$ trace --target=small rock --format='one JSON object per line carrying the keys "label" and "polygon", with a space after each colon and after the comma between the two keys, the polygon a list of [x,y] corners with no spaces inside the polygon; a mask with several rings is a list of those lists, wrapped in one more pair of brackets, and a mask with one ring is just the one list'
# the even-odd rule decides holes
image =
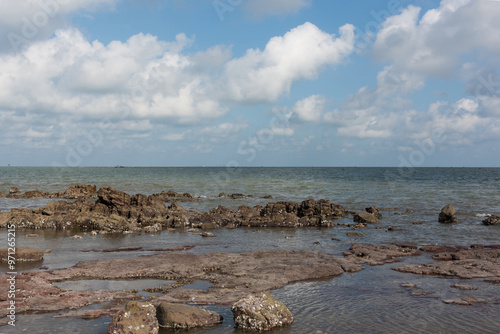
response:
{"label": "small rock", "polygon": [[353,218],[353,220],[354,222],[366,224],[367,223],[373,224],[377,224],[378,223],[378,219],[372,214],[367,212],[363,212],[356,214]]}
{"label": "small rock", "polygon": [[166,303],[162,303],[158,306],[156,314],[160,327],[179,329],[187,329],[197,327],[204,327],[222,323],[223,317],[214,312],[205,310],[192,306],[182,304]]}
{"label": "small rock", "polygon": [[406,288],[417,288],[417,285],[414,283],[403,283],[399,286]]}
{"label": "small rock", "polygon": [[72,238],[77,239],[82,239],[83,237],[79,235],[75,235],[73,236],[72,237]]}
{"label": "small rock", "polygon": [[455,208],[450,204],[449,204],[442,208],[442,209],[439,215],[438,221],[441,223],[446,223],[444,224],[453,223],[458,223],[459,221],[455,216],[454,218],[455,212]]}
{"label": "small rock", "polygon": [[106,334],[155,334],[159,332],[159,326],[158,321],[156,318],[156,309],[152,304],[133,301],[128,303],[124,309],[115,314],[107,330]]}
{"label": "small rock", "polygon": [[360,237],[365,235],[363,233],[355,232],[347,232],[346,234],[347,236],[356,237]]}
{"label": "small rock", "polygon": [[38,234],[27,234],[26,237],[30,238],[34,238],[38,237]]}
{"label": "small rock", "polygon": [[216,237],[216,235],[212,233],[208,232],[204,232],[200,235],[203,237]]}
{"label": "small rock", "polygon": [[443,300],[444,303],[448,304],[467,305],[472,305],[473,303],[486,302],[484,301],[486,300],[477,298],[471,297],[461,297],[463,298],[459,298],[450,300]]}
{"label": "small rock", "polygon": [[382,217],[382,216],[379,211],[375,206],[372,206],[368,208],[365,208],[366,212],[373,214],[376,217],[374,218],[381,219]]}
{"label": "small rock", "polygon": [[462,290],[478,290],[478,288],[474,286],[462,284],[453,284],[449,286],[452,288],[456,288]]}
{"label": "small rock", "polygon": [[405,213],[408,214],[415,213],[416,211],[412,209],[407,209]]}
{"label": "small rock", "polygon": [[281,302],[268,292],[263,292],[257,295],[251,294],[235,303],[231,308],[233,314],[236,327],[240,328],[260,331],[269,330],[291,324],[293,321],[293,317],[289,309]]}

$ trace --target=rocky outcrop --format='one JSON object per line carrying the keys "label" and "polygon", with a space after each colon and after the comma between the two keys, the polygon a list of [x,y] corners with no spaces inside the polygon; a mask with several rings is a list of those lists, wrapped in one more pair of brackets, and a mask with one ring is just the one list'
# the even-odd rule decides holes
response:
{"label": "rocky outcrop", "polygon": [[151,303],[143,303],[132,301],[127,304],[123,310],[115,314],[107,330],[106,334],[155,334],[159,332],[159,326],[156,317],[156,309]]}
{"label": "rocky outcrop", "polygon": [[442,209],[439,215],[438,221],[441,223],[446,223],[444,224],[453,223],[458,223],[459,221],[455,216],[455,208],[450,204],[449,204],[442,208]]}
{"label": "rocky outcrop", "polygon": [[[31,247],[15,247],[15,253],[11,254],[16,262],[34,262],[43,260],[43,257],[45,252],[39,249]],[[8,262],[9,248],[0,249],[0,262]]]}
{"label": "rocky outcrop", "polygon": [[372,206],[368,208],[365,208],[366,212],[370,213],[376,217],[374,218],[380,219],[382,218],[382,214],[380,213],[378,208],[374,206]]}
{"label": "rocky outcrop", "polygon": [[68,199],[88,199],[95,198],[97,197],[96,186],[94,185],[76,185],[69,188],[63,193],[62,197]]}
{"label": "rocky outcrop", "polygon": [[483,224],[487,226],[494,225],[500,225],[500,215],[491,215],[491,216],[484,220],[483,219]]}
{"label": "rocky outcrop", "polygon": [[204,327],[211,326],[222,323],[223,317],[215,312],[202,309],[197,307],[181,304],[167,303],[165,302],[160,304],[157,308],[156,316],[160,327],[179,329],[188,329],[198,327]]}
{"label": "rocky outcrop", "polygon": [[421,254],[417,246],[407,245],[385,245],[365,244],[355,243],[350,247],[349,251],[345,252],[344,253],[345,258],[350,261],[358,264],[381,265],[398,261],[399,258],[406,256],[417,256]]}
{"label": "rocky outcrop", "polygon": [[357,223],[368,224],[378,224],[378,220],[375,216],[374,214],[367,212],[360,212],[353,217],[353,221]]}
{"label": "rocky outcrop", "polygon": [[294,320],[291,312],[284,304],[268,292],[263,292],[257,295],[251,294],[240,300],[233,305],[231,309],[236,327],[249,330],[264,331],[273,329],[291,324]]}

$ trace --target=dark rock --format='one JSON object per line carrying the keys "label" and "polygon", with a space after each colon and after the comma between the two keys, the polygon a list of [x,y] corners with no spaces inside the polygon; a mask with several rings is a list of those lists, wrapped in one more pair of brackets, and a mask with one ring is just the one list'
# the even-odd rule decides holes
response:
{"label": "dark rock", "polygon": [[293,322],[293,317],[289,309],[281,302],[268,292],[263,292],[257,295],[251,294],[235,303],[231,309],[232,310],[236,327],[245,329],[261,331],[268,330],[288,325]]}
{"label": "dark rock", "polygon": [[443,300],[444,303],[448,304],[467,305],[465,306],[472,305],[473,303],[486,302],[484,301],[486,300],[472,297],[461,297],[463,298],[459,298],[450,300]]}
{"label": "dark rock", "polygon": [[439,217],[438,221],[441,223],[447,223],[445,224],[452,223],[458,223],[459,221],[455,216],[454,218],[455,212],[455,208],[450,204],[449,204],[442,208],[442,209],[439,215]]}
{"label": "dark rock", "polygon": [[232,199],[240,199],[248,197],[242,194],[232,194],[228,196]]}
{"label": "dark rock", "polygon": [[474,286],[462,284],[454,284],[450,285],[451,288],[455,288],[461,290],[478,290],[478,288]]}
{"label": "dark rock", "polygon": [[214,312],[201,309],[197,307],[187,305],[170,303],[163,302],[158,306],[156,314],[160,327],[179,329],[188,329],[198,327],[210,326],[222,323],[223,319],[220,315]]}
{"label": "dark rock", "polygon": [[212,233],[208,232],[204,232],[200,235],[203,237],[216,237],[216,235]]}
{"label": "dark rock", "polygon": [[[15,254],[11,254],[15,259],[16,262],[34,262],[43,260],[44,251],[36,248],[30,247],[15,247]],[[0,249],[0,262],[8,262],[9,248]]]}
{"label": "dark rock", "polygon": [[368,208],[365,208],[366,212],[373,214],[376,217],[374,218],[380,219],[382,218],[382,214],[380,214],[379,210],[374,206],[372,206]]}
{"label": "dark rock", "polygon": [[371,224],[376,224],[378,223],[378,219],[372,214],[367,212],[362,212],[360,213],[359,213],[353,217],[353,221],[358,223]]}
{"label": "dark rock", "polygon": [[500,215],[493,215],[487,218],[488,219],[483,220],[483,224],[487,226],[494,225],[500,225]]}
{"label": "dark rock", "polygon": [[9,190],[9,195],[6,196],[8,197],[12,195],[15,195],[20,193],[20,190],[16,187],[11,187]]}
{"label": "dark rock", "polygon": [[156,309],[152,304],[133,301],[128,303],[124,309],[115,314],[107,330],[106,334],[155,334],[159,332],[158,320],[156,318]]}

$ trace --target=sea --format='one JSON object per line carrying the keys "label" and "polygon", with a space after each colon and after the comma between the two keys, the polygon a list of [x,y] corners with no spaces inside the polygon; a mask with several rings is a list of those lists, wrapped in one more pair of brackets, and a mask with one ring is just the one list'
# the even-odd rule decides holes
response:
{"label": "sea", "polygon": [[[340,219],[335,227],[287,229],[261,228],[221,229],[214,231],[218,238],[203,238],[184,231],[166,231],[153,235],[83,235],[82,239],[73,239],[74,231],[17,231],[17,245],[51,250],[44,258],[43,264],[25,265],[19,271],[36,271],[41,265],[49,269],[66,268],[84,260],[137,256],[132,252],[108,253],[85,253],[80,250],[115,248],[127,246],[147,246],[153,248],[192,245],[197,246],[185,253],[238,252],[262,249],[287,249],[315,251],[340,256],[355,242],[380,244],[447,245],[500,244],[500,226],[486,226],[481,222],[491,214],[500,214],[500,168],[432,168],[296,167],[243,168],[209,167],[0,167],[0,191],[5,196],[11,187],[18,187],[20,191],[39,190],[45,192],[61,192],[76,184],[92,184],[98,187],[110,186],[131,194],[141,193],[146,195],[172,190],[181,193],[189,193],[199,201],[179,203],[187,210],[201,212],[221,205],[234,210],[243,205],[254,206],[280,201],[300,202],[309,199],[326,199],[351,211],[360,212],[371,206],[379,207],[383,216],[376,228],[370,226],[355,237],[346,234],[353,231],[341,224],[352,224],[352,217]],[[373,267],[367,266],[363,271],[326,280],[295,283],[271,292],[290,308],[296,320],[292,325],[272,333],[500,333],[500,286],[483,282],[479,279],[464,280],[399,273],[391,269],[399,265],[433,262],[429,255],[403,258],[397,263]],[[19,314],[15,328],[8,326],[0,327],[0,333],[105,333],[110,320],[106,317],[94,320],[54,318],[55,314]],[[141,289],[162,285],[162,281],[139,281],[94,282],[84,281],[71,282],[69,288],[77,290],[95,289],[138,289],[144,298],[150,297]],[[225,319],[222,325],[208,329],[193,330],[188,333],[245,333],[235,328],[231,312],[228,306],[210,305],[202,307],[219,312]],[[0,196],[0,211],[5,212],[13,208],[36,208],[44,206],[54,199],[11,199]],[[460,224],[438,224],[439,211],[447,204],[454,205]],[[470,296],[489,300],[472,306],[448,305],[442,300]],[[449,288],[454,282],[478,286],[478,291],[463,291]],[[414,283],[429,294],[413,296],[403,283]],[[245,198],[235,199],[218,196],[222,192],[229,194],[245,194]],[[0,230],[1,245],[7,244],[7,231]],[[199,282],[199,289],[207,289],[206,282]],[[38,238],[27,238],[29,233],[38,233]],[[0,267],[0,272],[6,272],[8,268]],[[163,329],[160,333],[174,333]]]}

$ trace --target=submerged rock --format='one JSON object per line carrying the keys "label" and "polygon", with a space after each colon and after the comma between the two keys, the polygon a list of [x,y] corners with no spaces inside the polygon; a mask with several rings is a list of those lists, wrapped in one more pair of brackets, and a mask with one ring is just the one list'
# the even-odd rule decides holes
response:
{"label": "submerged rock", "polygon": [[378,220],[374,214],[367,212],[362,212],[357,214],[353,217],[353,221],[359,223],[367,224],[368,223],[373,224],[377,224],[378,222]]}
{"label": "submerged rock", "polygon": [[179,329],[187,329],[197,327],[201,327],[210,326],[222,323],[223,317],[216,313],[216,312],[204,310],[197,307],[181,304],[168,303],[164,302],[158,306],[156,314],[160,327]]}
{"label": "submerged rock", "polygon": [[449,204],[442,208],[442,209],[439,215],[438,221],[441,223],[446,223],[444,224],[453,223],[458,223],[459,221],[455,216],[454,218],[455,212],[455,208],[450,204]]}
{"label": "submerged rock", "polygon": [[159,332],[158,320],[156,318],[156,309],[152,304],[133,301],[128,303],[124,309],[115,314],[107,330],[106,334],[155,334]]}
{"label": "submerged rock", "polygon": [[251,294],[240,300],[233,305],[231,309],[232,310],[236,327],[245,329],[261,331],[275,329],[273,328],[282,327],[291,324],[294,320],[291,312],[284,304],[268,292],[263,292],[257,295]]}

